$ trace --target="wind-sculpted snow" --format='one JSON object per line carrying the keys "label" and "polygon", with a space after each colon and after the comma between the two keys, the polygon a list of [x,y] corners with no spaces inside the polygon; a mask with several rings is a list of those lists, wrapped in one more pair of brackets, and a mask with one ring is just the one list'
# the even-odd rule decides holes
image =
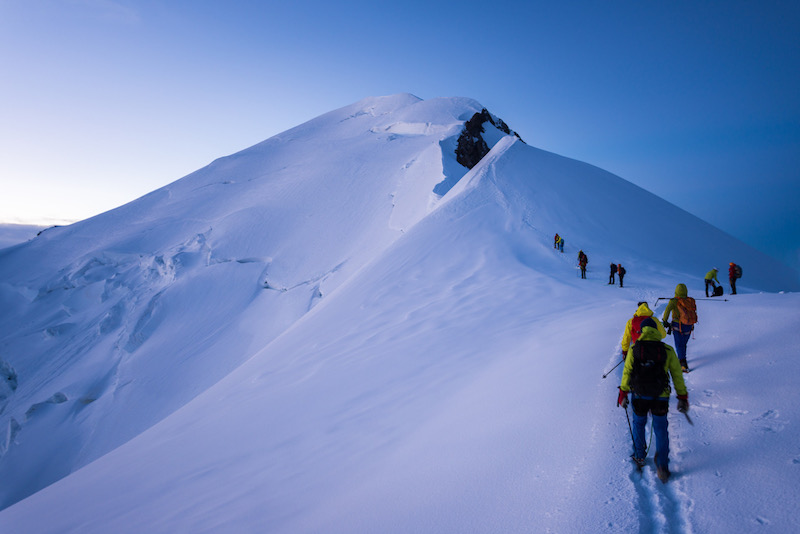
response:
{"label": "wind-sculpted snow", "polygon": [[[788,489],[799,459],[793,444],[791,393],[782,385],[774,399],[736,399],[736,390],[750,379],[796,377],[797,320],[795,295],[758,295],[761,290],[798,290],[796,274],[698,219],[601,169],[526,146],[514,136],[487,131],[491,149],[469,172],[455,161],[456,138],[481,105],[469,99],[420,100],[410,95],[373,98],[336,110],[211,165],[116,210],[0,251],[0,305],[11,312],[0,326],[0,472],[2,504],[0,530],[31,532],[333,532],[707,531],[712,518],[731,532],[741,520],[789,527],[797,517],[774,509],[745,508],[734,493],[747,486],[733,467],[713,458],[731,418],[746,448],[768,435],[766,456],[779,454],[784,469],[769,476]],[[624,411],[614,406],[619,375],[599,378],[618,359],[620,331],[639,301],[668,297],[680,281],[699,297],[704,272],[731,259],[746,267],[738,301],[702,302],[690,359],[697,369],[687,378],[697,427],[689,428],[672,414],[675,484],[663,488],[647,467],[640,480],[631,476]],[[626,289],[606,284],[610,261],[627,266]],[[788,346],[770,345],[766,365],[751,371],[764,339],[779,334]],[[747,329],[749,306],[766,318],[773,306],[780,320]],[[574,260],[580,248],[590,257],[588,280],[578,278]],[[653,232],[664,225],[686,238],[677,241]],[[566,238],[565,254],[552,248],[556,231]],[[738,454],[739,461],[761,468],[754,456]],[[735,480],[733,489],[718,485],[720,477]],[[715,513],[711,486],[725,515]]]}

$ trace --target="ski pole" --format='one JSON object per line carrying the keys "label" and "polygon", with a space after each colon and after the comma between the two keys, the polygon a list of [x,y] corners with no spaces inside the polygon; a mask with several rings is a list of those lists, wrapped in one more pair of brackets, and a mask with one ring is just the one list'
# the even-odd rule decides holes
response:
{"label": "ski pole", "polygon": [[[714,301],[724,301],[726,302],[730,300],[728,299],[708,298],[696,298],[693,300]],[[670,300],[671,298],[667,297],[669,298],[657,298],[657,299],[654,306],[657,307],[658,303],[658,301],[663,300]]]}
{"label": "ski pole", "polygon": [[694,424],[692,420],[688,414],[687,412],[683,412],[687,420],[690,425],[694,426]]}

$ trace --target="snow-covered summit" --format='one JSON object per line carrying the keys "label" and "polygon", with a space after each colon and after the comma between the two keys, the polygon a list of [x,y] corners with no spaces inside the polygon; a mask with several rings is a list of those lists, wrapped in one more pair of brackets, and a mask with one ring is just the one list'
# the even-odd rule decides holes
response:
{"label": "snow-covered summit", "polygon": [[[0,515],[0,523],[24,521],[28,532],[48,531],[46,523],[34,523],[26,511],[61,502],[63,517],[53,520],[53,530],[117,531],[120,517],[138,517],[127,529],[214,531],[209,509],[234,525],[222,530],[313,530],[345,509],[375,488],[377,496],[389,490],[381,481],[402,478],[407,459],[424,454],[427,439],[449,446],[448,427],[466,433],[471,449],[452,459],[454,470],[468,469],[471,481],[481,475],[467,466],[496,435],[514,435],[513,424],[497,420],[479,432],[462,425],[464,409],[482,411],[479,399],[495,388],[507,388],[503,402],[486,406],[486,415],[524,398],[525,383],[499,381],[533,349],[549,356],[540,369],[549,380],[566,380],[566,368],[551,357],[582,351],[601,326],[627,316],[626,302],[668,296],[677,281],[701,292],[704,272],[733,260],[745,267],[740,293],[800,289],[795,272],[682,210],[601,169],[531,147],[489,121],[481,135],[490,151],[469,169],[457,161],[458,140],[470,119],[484,112],[480,103],[464,98],[421,99],[405,94],[367,99],[326,114],[208,166],[120,208],[70,226],[48,230],[32,241],[0,251],[0,302],[9,313],[0,327],[0,423],[6,432],[0,450],[0,498],[5,507],[68,477]],[[70,496],[90,487],[114,496],[106,509],[98,503],[86,521]],[[557,324],[588,312],[609,315],[566,343]],[[605,284],[609,262],[622,263],[628,270],[625,290]],[[590,280],[578,280],[573,264],[580,248],[590,256]],[[166,488],[174,489],[167,502],[177,508],[159,517]],[[567,240],[564,255],[552,249],[556,231]],[[403,510],[427,506],[408,493]],[[510,462],[518,461],[521,449],[505,450]],[[223,492],[237,498],[220,505]],[[448,488],[458,478],[443,474]],[[381,515],[360,524],[381,524]]]}

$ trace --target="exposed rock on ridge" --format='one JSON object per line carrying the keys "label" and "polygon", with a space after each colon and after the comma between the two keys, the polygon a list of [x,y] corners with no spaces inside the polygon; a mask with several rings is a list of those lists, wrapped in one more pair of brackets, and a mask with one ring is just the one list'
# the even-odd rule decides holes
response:
{"label": "exposed rock on ridge", "polygon": [[457,142],[456,154],[458,163],[471,170],[491,149],[483,137],[485,130],[484,126],[487,122],[500,131],[508,135],[514,135],[522,141],[519,135],[510,129],[505,122],[489,113],[487,109],[483,108],[480,113],[475,113],[465,124],[464,128]]}

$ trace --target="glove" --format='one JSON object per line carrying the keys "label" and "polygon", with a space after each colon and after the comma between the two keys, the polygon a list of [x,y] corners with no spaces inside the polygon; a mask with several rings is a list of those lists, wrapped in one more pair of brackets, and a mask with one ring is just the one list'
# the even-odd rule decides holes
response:
{"label": "glove", "polygon": [[626,409],[629,403],[628,398],[628,392],[623,390],[619,387],[619,392],[617,405],[622,407]]}
{"label": "glove", "polygon": [[677,395],[678,400],[677,407],[678,412],[683,413],[687,413],[689,409],[688,395]]}
{"label": "glove", "polygon": [[665,329],[668,330],[671,328],[671,324],[667,321],[666,320],[662,320],[662,323]]}

